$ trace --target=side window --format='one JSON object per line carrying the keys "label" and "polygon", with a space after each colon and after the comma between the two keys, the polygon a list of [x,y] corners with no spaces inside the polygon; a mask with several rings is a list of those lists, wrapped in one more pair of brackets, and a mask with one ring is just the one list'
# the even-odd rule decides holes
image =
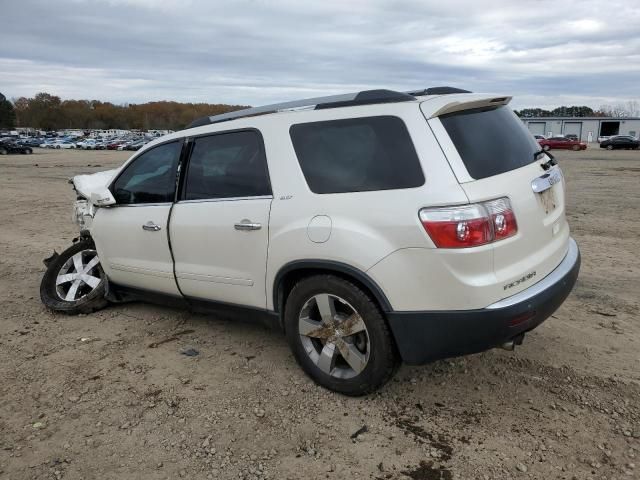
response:
{"label": "side window", "polygon": [[184,194],[184,200],[192,200],[260,196],[271,194],[267,164],[262,141],[260,134],[254,131],[239,131],[195,138],[188,166]]}
{"label": "side window", "polygon": [[176,173],[182,146],[182,142],[172,142],[154,148],[142,154],[133,161],[116,180],[112,187],[117,204],[136,204],[173,202],[175,193]]}
{"label": "side window", "polygon": [[324,194],[410,188],[422,186],[425,180],[416,152],[404,122],[400,118],[389,116],[379,116],[298,124],[290,127],[290,135],[300,165],[308,185],[313,193]]}

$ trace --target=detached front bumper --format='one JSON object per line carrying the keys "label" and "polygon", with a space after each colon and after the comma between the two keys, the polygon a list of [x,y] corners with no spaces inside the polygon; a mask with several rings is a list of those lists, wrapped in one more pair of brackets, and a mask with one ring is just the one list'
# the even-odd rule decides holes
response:
{"label": "detached front bumper", "polygon": [[399,351],[404,362],[411,365],[417,365],[444,358],[480,352],[503,344],[535,328],[550,316],[567,298],[577,279],[581,262],[579,249],[575,241],[570,237],[569,250],[562,262],[544,279],[521,292],[482,309],[455,311],[430,311],[388,312],[387,317]]}

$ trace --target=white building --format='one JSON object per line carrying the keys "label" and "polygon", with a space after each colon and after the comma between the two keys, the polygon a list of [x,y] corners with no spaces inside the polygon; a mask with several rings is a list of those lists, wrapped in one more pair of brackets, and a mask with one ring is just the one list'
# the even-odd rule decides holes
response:
{"label": "white building", "polygon": [[535,135],[552,136],[574,134],[582,141],[591,141],[595,142],[599,136],[624,135],[630,135],[636,137],[640,136],[640,117],[623,117],[619,118],[603,117],[540,117],[538,118],[523,118],[521,119],[531,132]]}

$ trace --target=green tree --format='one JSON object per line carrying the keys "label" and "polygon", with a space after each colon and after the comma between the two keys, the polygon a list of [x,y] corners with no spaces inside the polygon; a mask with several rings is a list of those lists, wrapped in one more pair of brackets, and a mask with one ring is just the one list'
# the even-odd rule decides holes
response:
{"label": "green tree", "polygon": [[12,103],[6,99],[6,97],[0,92],[0,128],[4,128],[9,129],[15,127],[16,115]]}

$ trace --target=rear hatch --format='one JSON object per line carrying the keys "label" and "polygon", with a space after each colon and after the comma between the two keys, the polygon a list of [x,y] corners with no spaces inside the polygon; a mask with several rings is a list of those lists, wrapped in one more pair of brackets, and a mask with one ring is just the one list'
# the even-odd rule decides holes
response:
{"label": "rear hatch", "polygon": [[456,102],[455,108],[442,108],[433,114],[427,101],[420,106],[470,203],[475,203],[505,197],[509,199],[517,221],[517,235],[492,243],[494,271],[501,298],[510,296],[529,287],[549,274],[562,260],[568,249],[569,230],[565,215],[565,191],[562,173],[548,155],[540,153],[540,147],[524,125],[507,105],[509,97],[471,102],[466,109],[463,102]]}

